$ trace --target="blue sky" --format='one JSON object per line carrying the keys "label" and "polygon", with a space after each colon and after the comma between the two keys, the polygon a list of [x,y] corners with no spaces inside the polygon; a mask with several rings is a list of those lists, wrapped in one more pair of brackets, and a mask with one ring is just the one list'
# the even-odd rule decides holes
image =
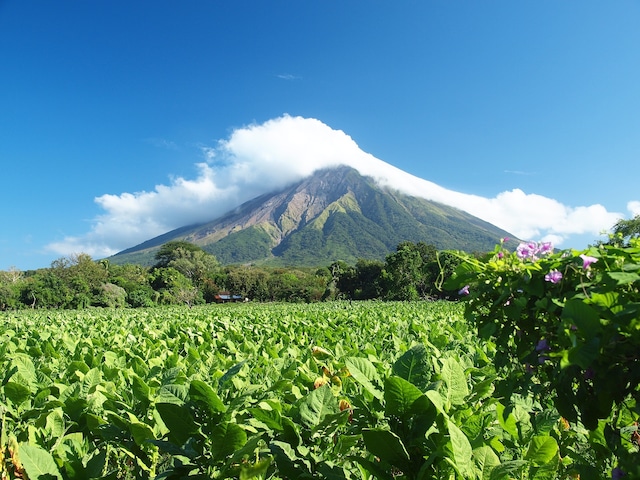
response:
{"label": "blue sky", "polygon": [[[618,219],[640,213],[638,181],[640,141],[640,3],[635,0],[608,2],[585,0],[518,2],[510,1],[335,1],[191,0],[187,2],[96,0],[88,1],[0,0],[0,179],[0,269],[46,267],[57,258],[81,252],[100,258],[192,221],[211,220],[239,202],[310,173],[314,168],[344,162],[399,188],[460,206],[526,239],[551,239],[562,247],[583,248]],[[418,178],[404,176],[391,166]]]}

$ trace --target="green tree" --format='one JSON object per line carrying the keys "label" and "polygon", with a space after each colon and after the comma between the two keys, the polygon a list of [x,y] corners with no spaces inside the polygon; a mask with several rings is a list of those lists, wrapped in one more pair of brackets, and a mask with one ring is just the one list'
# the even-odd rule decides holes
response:
{"label": "green tree", "polygon": [[198,246],[186,241],[174,241],[166,243],[162,246],[156,255],[157,264],[154,268],[161,268],[168,267],[173,268],[178,271],[188,279],[197,291],[196,297],[207,298],[210,302],[219,289],[216,283],[216,279],[220,270],[220,266],[216,258],[212,255],[206,252]]}
{"label": "green tree", "polygon": [[[349,265],[343,261],[334,261],[329,267],[329,277],[324,295],[324,299],[334,299],[344,295],[350,298],[348,293],[350,288],[350,279],[353,275],[354,267]],[[340,285],[342,281],[344,284]]]}
{"label": "green tree", "polygon": [[372,299],[379,298],[382,293],[381,278],[384,267],[384,263],[378,260],[359,259],[356,263],[355,268],[355,279],[356,287],[354,299]]}
{"label": "green tree", "polygon": [[640,215],[636,215],[631,219],[620,219],[613,227],[613,237],[614,241],[621,238],[623,241],[623,243],[628,243],[629,239],[634,238],[640,237]]}
{"label": "green tree", "polygon": [[271,298],[268,284],[269,274],[266,270],[252,266],[235,266],[226,268],[225,288],[234,294],[260,301],[270,300]]}
{"label": "green tree", "polygon": [[219,268],[219,264],[214,256],[202,250],[188,250],[181,248],[175,249],[173,258],[168,262],[167,266],[174,268],[179,271],[188,278],[196,285],[201,285],[207,279],[212,277]]}
{"label": "green tree", "polygon": [[176,269],[171,267],[157,268],[153,270],[151,277],[151,285],[158,294],[158,301],[162,304],[176,304],[185,303],[190,306],[195,303],[202,303],[203,299],[197,288],[193,285],[189,279]]}
{"label": "green tree", "polygon": [[153,299],[155,293],[150,284],[150,273],[148,268],[139,265],[131,264],[123,265],[108,265],[109,276],[108,281],[124,289],[126,293],[126,300],[129,305],[133,307],[140,307],[153,306],[155,303]]}
{"label": "green tree", "polygon": [[335,292],[333,296],[339,298],[341,297],[350,299],[354,298],[358,286],[355,267],[342,261],[332,263],[331,268],[330,267],[332,281],[330,285],[331,289]]}
{"label": "green tree", "polygon": [[385,297],[391,300],[416,300],[422,297],[427,293],[426,276],[426,266],[431,259],[431,255],[435,256],[435,248],[421,242],[417,244],[410,242],[404,242],[398,245],[396,252],[387,255],[382,277],[385,287]]}
{"label": "green tree", "polygon": [[123,288],[111,283],[106,283],[101,286],[101,294],[97,298],[97,305],[114,308],[117,307],[124,307],[126,304],[126,300],[127,294],[124,288]]}
{"label": "green tree", "polygon": [[75,295],[67,283],[58,275],[54,268],[39,270],[33,275],[27,278],[21,290],[21,299],[22,303],[33,308],[68,308],[71,304]]}
{"label": "green tree", "polygon": [[24,281],[22,272],[15,268],[11,268],[7,271],[0,271],[0,310],[4,310],[17,308],[20,303],[20,289]]}
{"label": "green tree", "polygon": [[190,242],[179,240],[168,242],[162,245],[155,256],[157,263],[153,266],[156,268],[167,267],[171,261],[184,256],[184,252],[188,252],[203,251],[200,247]]}

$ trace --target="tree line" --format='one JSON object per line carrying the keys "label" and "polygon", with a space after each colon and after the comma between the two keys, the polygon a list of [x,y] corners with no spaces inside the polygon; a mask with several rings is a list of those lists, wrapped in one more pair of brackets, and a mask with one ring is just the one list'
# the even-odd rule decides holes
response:
{"label": "tree line", "polygon": [[0,272],[0,310],[35,308],[77,309],[92,307],[143,307],[159,305],[182,304],[192,305],[216,302],[227,298],[220,293],[227,293],[239,298],[263,302],[273,301],[310,302],[337,299],[417,300],[441,295],[440,287],[445,276],[451,273],[457,264],[456,256],[446,251],[437,251],[434,246],[423,243],[403,242],[382,261],[360,259],[353,265],[340,261],[318,268],[268,267],[252,265],[223,266],[210,254],[193,244],[183,241],[173,241],[162,245],[155,257],[156,262],[151,268],[134,264],[116,265],[105,259],[96,261],[84,253],[58,259],[47,268],[24,272],[14,269]]}

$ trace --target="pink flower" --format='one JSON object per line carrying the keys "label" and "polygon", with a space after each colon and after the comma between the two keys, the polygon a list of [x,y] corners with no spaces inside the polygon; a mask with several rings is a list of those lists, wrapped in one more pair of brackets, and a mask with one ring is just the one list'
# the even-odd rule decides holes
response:
{"label": "pink flower", "polygon": [[516,250],[516,253],[519,258],[524,259],[530,258],[535,260],[535,255],[537,251],[537,244],[534,242],[529,242],[527,243],[523,243],[519,244]]}
{"label": "pink flower", "polygon": [[598,259],[594,257],[582,254],[578,256],[583,260],[583,269],[585,269],[589,268],[592,263],[597,263]]}
{"label": "pink flower", "polygon": [[469,289],[469,285],[465,285],[463,288],[458,291],[458,294],[461,295],[468,295],[470,294]]}
{"label": "pink flower", "polygon": [[554,284],[559,283],[560,281],[563,277],[562,273],[556,269],[554,269],[545,275],[545,281],[550,282]]}
{"label": "pink flower", "polygon": [[546,255],[552,253],[554,248],[551,242],[544,242],[539,245],[539,250],[538,250],[541,255]]}
{"label": "pink flower", "polygon": [[516,250],[516,254],[519,258],[524,260],[529,259],[533,261],[538,261],[538,255],[548,255],[553,253],[553,245],[549,242],[544,242],[540,243],[531,241],[533,242],[522,243],[518,246]]}

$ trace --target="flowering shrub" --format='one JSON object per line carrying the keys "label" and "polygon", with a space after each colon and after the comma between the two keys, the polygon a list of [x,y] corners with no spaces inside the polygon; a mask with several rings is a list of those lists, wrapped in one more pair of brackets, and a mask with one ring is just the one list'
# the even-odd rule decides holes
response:
{"label": "flowering shrub", "polygon": [[480,336],[497,342],[496,366],[503,372],[503,379],[495,393],[507,397],[520,390],[534,391],[542,401],[552,401],[560,415],[577,430],[587,428],[591,452],[563,451],[563,462],[583,472],[584,478],[596,468],[617,478],[640,478],[638,419],[640,412],[640,240],[632,238],[627,246],[601,245],[582,252],[572,251],[554,252],[551,244],[531,242],[521,244],[513,254],[505,250],[503,243],[482,260],[461,253],[463,261],[447,286],[454,291],[464,286],[465,316],[476,324]]}

